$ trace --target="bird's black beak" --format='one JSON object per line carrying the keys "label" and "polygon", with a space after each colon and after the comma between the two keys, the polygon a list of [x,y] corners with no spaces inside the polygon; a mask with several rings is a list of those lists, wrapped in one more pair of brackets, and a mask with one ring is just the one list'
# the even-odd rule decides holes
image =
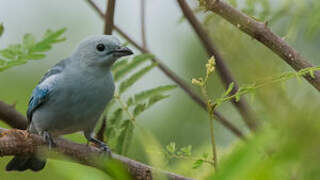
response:
{"label": "bird's black beak", "polygon": [[121,47],[117,48],[115,51],[114,49],[114,54],[119,57],[131,55],[133,54],[133,51],[130,49],[126,47]]}

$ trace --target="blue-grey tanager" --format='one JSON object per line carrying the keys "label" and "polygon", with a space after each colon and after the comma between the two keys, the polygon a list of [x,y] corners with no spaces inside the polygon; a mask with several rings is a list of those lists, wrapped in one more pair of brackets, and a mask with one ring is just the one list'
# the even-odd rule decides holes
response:
{"label": "blue-grey tanager", "polygon": [[[88,142],[92,142],[97,144],[106,151],[110,151],[107,145],[93,137],[92,133],[99,118],[103,112],[107,104],[113,97],[115,87],[111,71],[111,67],[115,61],[121,57],[133,54],[130,49],[121,45],[118,39],[113,36],[103,35],[94,35],[82,40],[70,57],[61,61],[51,68],[43,77],[32,93],[27,112],[27,118],[29,122],[28,132],[37,133],[44,137],[50,148],[54,143],[51,137],[82,131]],[[6,168],[8,171],[13,170],[23,171],[29,169],[36,171],[43,169],[47,160],[35,156],[31,157],[23,157],[15,156],[8,164]]]}

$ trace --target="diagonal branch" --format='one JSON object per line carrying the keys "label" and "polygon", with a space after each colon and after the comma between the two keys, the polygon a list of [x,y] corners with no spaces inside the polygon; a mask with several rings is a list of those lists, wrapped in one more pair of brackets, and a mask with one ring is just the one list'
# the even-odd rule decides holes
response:
{"label": "diagonal branch", "polygon": [[147,46],[146,35],[146,31],[145,18],[146,18],[145,14],[146,8],[145,9],[146,3],[146,1],[145,0],[141,0],[140,5],[140,11],[141,29],[142,43],[142,47],[146,48]]}
{"label": "diagonal branch", "polygon": [[[188,20],[197,34],[206,50],[209,55],[210,56],[214,56],[216,60],[216,65],[218,74],[219,74],[221,79],[224,84],[225,88],[227,89],[230,83],[234,82],[234,87],[230,94],[235,94],[238,90],[238,85],[227,65],[223,62],[225,62],[221,55],[214,44],[211,40],[210,36],[207,33],[202,27],[200,23],[194,15],[192,11],[188,5],[185,0],[177,0],[180,7],[183,12],[184,15]],[[247,103],[243,97],[239,100],[241,101],[237,101],[233,98],[232,102],[236,107],[244,119],[244,120],[248,127],[252,130],[256,130],[258,125],[256,120],[254,119],[251,111]]]}
{"label": "diagonal branch", "polygon": [[7,104],[2,101],[0,101],[0,119],[2,120],[9,125],[15,128],[22,129],[26,129],[27,127],[27,121],[24,116],[19,113],[11,106]]}
{"label": "diagonal branch", "polygon": [[[191,89],[187,84],[172,71],[164,64],[163,64],[161,60],[155,58],[151,60],[158,64],[158,66],[157,66],[163,73],[180,86],[180,88],[186,92],[190,97],[204,109],[206,110],[206,103],[202,100],[200,96],[199,96],[194,92]],[[245,138],[242,132],[225,118],[219,113],[220,112],[215,111],[215,115],[220,123],[223,125],[232,132],[232,133],[241,138]],[[140,51],[143,53],[151,53],[148,49],[144,48],[141,46],[124,32],[119,28],[115,25],[114,24],[114,29],[124,38],[135,47]],[[94,8],[101,18],[104,18],[104,15],[102,11],[97,7],[95,3],[92,2],[92,0],[87,0],[88,3]]]}
{"label": "diagonal branch", "polygon": [[[266,46],[270,49],[280,57],[295,70],[298,71],[302,69],[310,67],[314,67],[310,62],[297,51],[293,48],[286,42],[280,37],[275,34],[267,27],[267,23],[260,22],[245,14],[226,3],[220,0],[204,0],[204,6],[209,10],[217,14],[238,28],[245,33],[254,38]],[[319,91],[320,91],[320,72],[318,71],[314,73],[314,78],[310,75],[303,76],[305,79]]]}
{"label": "diagonal branch", "polygon": [[114,21],[114,17],[115,7],[116,0],[108,0],[107,6],[106,9],[106,16],[104,18],[105,21],[104,34],[109,35],[113,34],[112,33]]}

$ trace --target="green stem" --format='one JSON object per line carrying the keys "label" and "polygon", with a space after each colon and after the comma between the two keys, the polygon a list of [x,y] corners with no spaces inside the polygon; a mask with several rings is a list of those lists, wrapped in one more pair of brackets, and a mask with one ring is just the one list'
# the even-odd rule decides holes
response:
{"label": "green stem", "polygon": [[131,121],[135,122],[135,118],[133,114],[130,112],[129,113],[128,106],[125,102],[123,102],[119,94],[117,93],[116,92],[114,96],[115,98],[119,103],[123,110],[124,111],[126,112],[130,120],[133,120]]}
{"label": "green stem", "polygon": [[215,140],[214,133],[214,109],[215,105],[211,103],[211,101],[207,93],[206,86],[207,88],[207,84],[208,76],[207,74],[204,82],[201,87],[201,91],[207,102],[207,108],[209,116],[210,130],[211,144],[212,148],[213,160],[213,164],[215,171],[217,168],[217,164],[218,166],[217,159],[218,159],[217,156]]}

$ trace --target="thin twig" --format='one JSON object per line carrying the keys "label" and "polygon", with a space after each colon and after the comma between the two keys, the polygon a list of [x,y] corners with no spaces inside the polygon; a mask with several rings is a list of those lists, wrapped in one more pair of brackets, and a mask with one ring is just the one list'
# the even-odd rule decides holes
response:
{"label": "thin twig", "polygon": [[116,0],[108,0],[108,1],[106,9],[106,16],[104,18],[105,21],[104,34],[109,35],[113,34],[112,33],[114,21],[114,17],[115,7]]}
{"label": "thin twig", "polygon": [[147,47],[146,35],[146,31],[145,18],[146,18],[145,14],[146,8],[145,9],[146,5],[146,1],[145,0],[141,0],[140,5],[140,15],[141,31],[142,43],[142,47],[145,48]]}
{"label": "thin twig", "polygon": [[[186,92],[190,97],[204,109],[206,110],[206,104],[197,94],[193,92],[189,86],[180,78],[164,64],[159,59],[155,58],[151,59],[159,65],[157,66],[163,73],[180,86],[180,88]],[[215,115],[220,123],[223,125],[232,132],[232,133],[241,138],[245,138],[242,132],[225,118],[219,113],[220,112],[215,111]],[[114,29],[125,39],[140,51],[143,53],[151,53],[148,49],[144,48],[141,46],[124,32],[119,28],[115,25],[114,24]],[[103,12],[97,7],[95,3],[94,4],[91,0],[87,0],[90,5],[94,8],[101,18],[105,17],[104,16]]]}
{"label": "thin twig", "polygon": [[[230,94],[233,94],[238,91],[238,85],[227,65],[224,63],[225,61],[220,54],[207,32],[203,29],[201,24],[194,15],[192,11],[188,5],[185,0],[177,0],[178,3],[184,15],[190,23],[198,36],[202,42],[203,45],[207,51],[208,55],[210,56],[214,56],[216,60],[216,65],[217,71],[226,89],[228,88],[229,84],[233,82],[234,83],[234,87]],[[240,101],[235,101],[235,98],[232,102],[240,113],[244,120],[247,126],[252,130],[256,130],[258,125],[256,120],[254,119],[251,111],[247,103],[244,98],[241,98]]]}
{"label": "thin twig", "polygon": [[[260,22],[245,14],[226,3],[220,0],[205,0],[205,4],[203,4],[207,9],[217,14],[238,28],[242,31],[260,42],[266,46],[270,49],[292,67],[296,71],[310,67],[314,67],[309,61],[280,37],[275,34],[268,28],[267,23]],[[308,74],[303,77],[320,92],[320,71],[315,72],[313,77]]]}

